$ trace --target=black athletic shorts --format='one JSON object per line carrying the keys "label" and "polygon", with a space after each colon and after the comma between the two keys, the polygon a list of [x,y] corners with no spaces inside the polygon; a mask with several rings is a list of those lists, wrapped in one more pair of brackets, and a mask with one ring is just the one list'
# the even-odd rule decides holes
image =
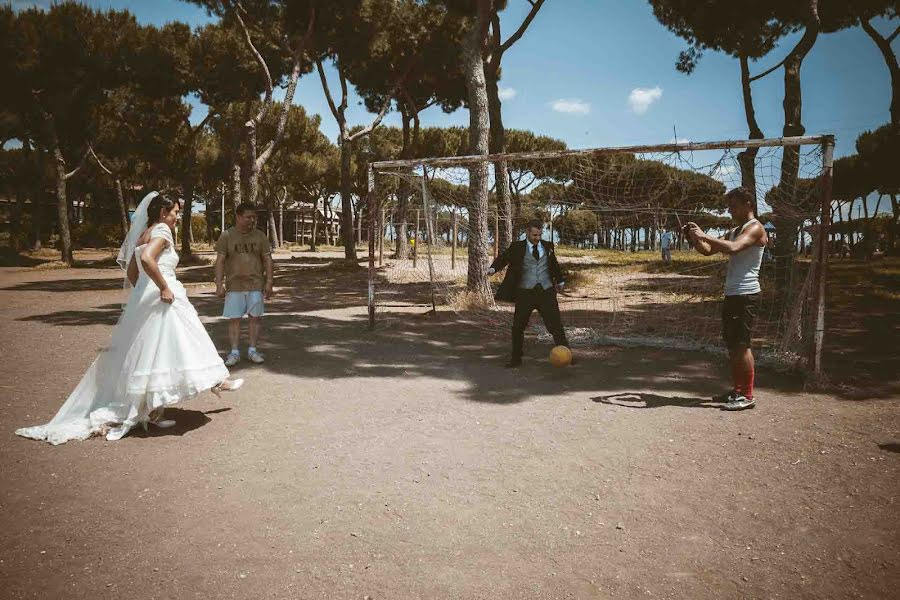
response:
{"label": "black athletic shorts", "polygon": [[733,350],[751,348],[752,328],[758,309],[758,294],[725,296],[722,313],[722,328],[723,338],[728,349]]}

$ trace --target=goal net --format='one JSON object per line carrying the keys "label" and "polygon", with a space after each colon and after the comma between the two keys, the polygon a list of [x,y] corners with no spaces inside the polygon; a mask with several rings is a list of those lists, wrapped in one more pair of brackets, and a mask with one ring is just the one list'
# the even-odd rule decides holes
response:
{"label": "goal net", "polygon": [[[762,289],[753,342],[762,357],[782,364],[811,366],[807,359],[814,356],[821,294],[816,275],[823,272],[826,253],[820,248],[823,211],[830,201],[830,160],[833,137],[824,136],[745,141],[684,143],[649,146],[375,162],[370,165],[369,218],[373,240],[370,246],[370,311],[379,323],[433,310],[465,312],[469,323],[491,331],[509,333],[514,306],[490,301],[480,281],[489,281],[495,291],[505,273],[486,278],[487,266],[509,243],[523,238],[525,225],[534,218],[544,222],[543,239],[552,241],[568,283],[558,301],[571,344],[615,344],[720,351],[720,317],[727,257],[704,257],[690,248],[681,227],[693,221],[708,233],[722,236],[733,227],[723,195],[739,185],[755,191],[756,213],[770,236],[760,274]],[[536,315],[530,323],[536,334],[548,335]]]}

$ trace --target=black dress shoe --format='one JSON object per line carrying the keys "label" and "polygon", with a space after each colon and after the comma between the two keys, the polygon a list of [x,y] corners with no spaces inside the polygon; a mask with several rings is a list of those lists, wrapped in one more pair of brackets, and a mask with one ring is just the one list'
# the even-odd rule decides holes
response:
{"label": "black dress shoe", "polygon": [[508,362],[505,366],[505,368],[516,368],[521,367],[522,363],[521,359],[513,359]]}

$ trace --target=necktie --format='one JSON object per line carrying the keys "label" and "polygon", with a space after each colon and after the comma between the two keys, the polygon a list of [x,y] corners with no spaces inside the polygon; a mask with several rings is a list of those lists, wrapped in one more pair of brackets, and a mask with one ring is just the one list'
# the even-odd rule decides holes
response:
{"label": "necktie", "polygon": [[537,244],[533,244],[532,247],[532,254],[535,261],[539,261],[539,253],[538,249]]}

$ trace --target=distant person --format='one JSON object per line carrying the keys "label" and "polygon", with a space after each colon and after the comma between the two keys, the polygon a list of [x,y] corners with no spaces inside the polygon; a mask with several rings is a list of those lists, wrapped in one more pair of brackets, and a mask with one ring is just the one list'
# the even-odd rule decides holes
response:
{"label": "distant person", "polygon": [[671,248],[673,244],[673,234],[669,231],[664,231],[661,237],[660,244],[662,261],[667,265],[671,263]]}
{"label": "distant person", "polygon": [[216,294],[225,299],[223,316],[229,319],[229,338],[231,349],[225,360],[225,365],[234,367],[241,359],[239,344],[242,317],[248,316],[249,344],[246,357],[254,363],[262,363],[265,359],[257,348],[261,327],[261,318],[264,313],[264,300],[269,299],[273,292],[273,261],[267,236],[256,228],[257,213],[255,204],[243,203],[236,208],[236,224],[221,235],[216,244],[217,258],[215,268]]}
{"label": "distant person", "polygon": [[514,242],[494,260],[488,270],[489,276],[509,266],[507,273],[496,294],[496,300],[516,303],[512,328],[512,353],[507,368],[517,368],[522,364],[524,333],[532,312],[537,309],[557,346],[569,346],[561,319],[557,296],[566,283],[555,255],[553,243],[541,239],[544,224],[539,220],[531,220],[526,227],[526,239]]}
{"label": "distant person", "polygon": [[696,250],[706,256],[718,253],[726,254],[729,258],[722,315],[723,337],[728,348],[733,387],[730,392],[713,398],[717,401],[724,402],[723,409],[731,411],[749,409],[755,407],[754,390],[755,366],[751,346],[753,324],[757,314],[760,291],[759,272],[764,250],[768,242],[768,236],[763,226],[755,217],[753,211],[754,194],[745,188],[741,187],[732,190],[725,195],[730,214],[738,225],[722,238],[717,238],[707,235],[693,221],[685,226],[685,233]]}
{"label": "distant person", "polygon": [[20,429],[15,432],[21,436],[50,442],[54,445],[105,433],[108,441],[119,440],[137,425],[146,429],[149,424],[164,428],[175,426],[175,421],[163,419],[164,410],[204,391],[237,390],[244,380],[229,380],[229,373],[174,272],[179,258],[174,246],[172,231],[180,213],[180,203],[153,192],[145,197],[135,211],[130,230],[120,250],[117,262],[125,271],[130,291],[126,305],[113,331],[109,345],[97,357],[53,419],[44,425]]}

